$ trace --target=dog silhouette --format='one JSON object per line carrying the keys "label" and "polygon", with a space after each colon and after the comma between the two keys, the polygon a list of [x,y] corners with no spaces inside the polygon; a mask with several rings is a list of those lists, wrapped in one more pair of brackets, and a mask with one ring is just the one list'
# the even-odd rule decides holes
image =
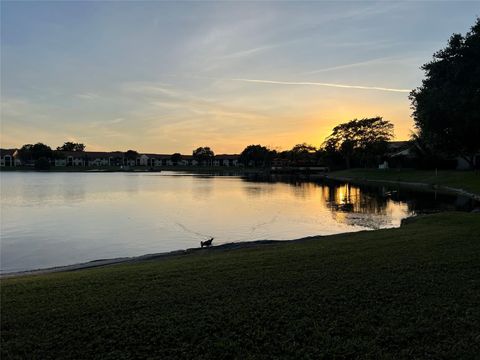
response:
{"label": "dog silhouette", "polygon": [[204,245],[206,247],[208,247],[212,245],[212,242],[214,238],[213,237],[211,238],[210,239],[205,241],[201,241],[201,246],[203,249]]}

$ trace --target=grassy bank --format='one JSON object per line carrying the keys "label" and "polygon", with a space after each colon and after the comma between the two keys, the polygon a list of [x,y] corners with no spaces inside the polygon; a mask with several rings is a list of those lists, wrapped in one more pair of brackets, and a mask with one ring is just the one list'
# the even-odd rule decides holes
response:
{"label": "grassy bank", "polygon": [[290,358],[294,359],[345,358],[476,358],[480,352],[480,214],[445,213],[412,219],[402,228],[339,235],[224,252],[205,251],[168,260],[118,265],[75,272],[5,279],[1,283],[2,309],[1,316],[2,358],[108,358],[113,359],[136,358]]}
{"label": "grassy bank", "polygon": [[332,177],[340,177],[361,180],[392,181],[404,182],[423,183],[431,185],[445,186],[460,189],[480,195],[480,172],[470,171],[441,170],[436,173],[433,169],[429,171],[423,170],[401,169],[389,169],[385,170],[375,169],[351,169],[347,170],[333,172],[329,174]]}

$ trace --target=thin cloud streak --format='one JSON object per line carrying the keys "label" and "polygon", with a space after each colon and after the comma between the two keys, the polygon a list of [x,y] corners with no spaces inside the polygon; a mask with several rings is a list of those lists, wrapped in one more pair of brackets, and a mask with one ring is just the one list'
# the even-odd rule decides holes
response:
{"label": "thin cloud streak", "polygon": [[370,90],[374,90],[392,92],[409,93],[412,89],[406,89],[390,88],[370,86],[353,85],[343,84],[326,83],[320,82],[300,82],[280,81],[268,80],[256,79],[236,78],[226,79],[227,80],[244,82],[257,83],[269,84],[290,85],[296,85],[319,86],[327,87],[344,88],[355,89]]}
{"label": "thin cloud streak", "polygon": [[393,59],[390,57],[382,57],[384,58],[379,58],[353,63],[335,66],[306,72],[303,74],[314,74],[323,72],[327,72],[331,71],[340,70],[368,65],[381,63]]}

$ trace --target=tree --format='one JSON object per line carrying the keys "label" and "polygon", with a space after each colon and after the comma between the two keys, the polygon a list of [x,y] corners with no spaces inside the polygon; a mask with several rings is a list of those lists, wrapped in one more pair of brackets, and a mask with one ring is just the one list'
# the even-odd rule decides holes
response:
{"label": "tree", "polygon": [[240,155],[239,160],[241,163],[247,166],[251,164],[256,167],[257,166],[262,166],[264,167],[270,164],[276,152],[267,148],[267,147],[259,145],[249,145],[244,149]]}
{"label": "tree", "polygon": [[125,158],[129,159],[130,160],[135,160],[138,156],[138,152],[134,150],[129,150],[125,152]]}
{"label": "tree", "polygon": [[384,154],[387,146],[387,142],[393,138],[393,125],[387,120],[383,120],[381,116],[373,118],[355,119],[337,126],[332,130],[332,134],[325,139],[324,148],[327,152],[337,152],[341,154],[345,161],[347,168],[350,168],[352,158],[356,158],[364,165],[371,161],[377,156]]}
{"label": "tree", "polygon": [[212,165],[211,164],[211,163],[214,157],[214,152],[209,148],[211,147],[200,147],[196,149],[195,149],[192,154],[194,159],[198,161],[200,164],[205,163]]}
{"label": "tree", "polygon": [[171,159],[172,163],[176,166],[182,159],[182,155],[179,153],[175,153],[171,155]]}
{"label": "tree", "polygon": [[83,143],[66,142],[61,146],[57,147],[57,150],[60,151],[68,151],[73,152],[75,151],[82,152],[84,151],[86,147]]}
{"label": "tree", "polygon": [[129,150],[124,153],[124,157],[128,160],[128,165],[130,165],[130,161],[136,161],[136,160],[138,156],[139,155],[137,151],[133,150]]}
{"label": "tree", "polygon": [[45,158],[48,159],[52,158],[53,154],[52,149],[48,146],[42,143],[37,143],[33,145],[31,144],[26,144],[22,146],[20,150],[18,151],[20,159],[25,162],[31,161],[35,161],[41,158]]}
{"label": "tree", "polygon": [[315,146],[305,143],[301,143],[303,144],[298,144],[293,147],[290,151],[290,157],[293,162],[297,164],[301,163],[304,164],[315,162],[316,158],[317,150]]}
{"label": "tree", "polygon": [[464,36],[460,34],[453,34],[450,38],[446,47],[433,55],[433,60],[421,67],[426,74],[421,86],[413,90],[410,94],[415,125],[418,131],[418,136],[428,143],[437,153],[441,152],[447,155],[462,156],[473,168],[475,155],[480,149],[480,18],[476,18],[476,22],[469,32]]}

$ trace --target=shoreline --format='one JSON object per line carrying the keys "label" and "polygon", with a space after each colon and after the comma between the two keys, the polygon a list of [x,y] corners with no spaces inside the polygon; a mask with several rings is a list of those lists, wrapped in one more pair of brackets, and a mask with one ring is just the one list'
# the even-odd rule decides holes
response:
{"label": "shoreline", "polygon": [[[53,273],[77,271],[119,264],[132,263],[155,260],[166,260],[181,256],[211,252],[218,252],[231,251],[240,249],[253,248],[268,245],[278,244],[282,243],[299,242],[312,239],[328,237],[329,235],[324,236],[320,235],[312,236],[295,239],[285,240],[256,240],[241,242],[231,242],[205,248],[198,247],[161,252],[128,257],[121,257],[105,259],[99,259],[73,264],[31,270],[17,271],[5,273],[0,273],[0,279],[13,278],[25,276],[31,276],[49,274]],[[341,233],[334,236],[348,233]],[[361,230],[360,232],[369,230]]]}
{"label": "shoreline", "polygon": [[394,180],[380,180],[363,178],[343,176],[331,175],[323,175],[323,178],[338,181],[343,181],[361,185],[397,185],[410,188],[417,189],[424,191],[433,192],[439,192],[449,194],[454,194],[469,197],[477,201],[480,201],[480,195],[475,193],[464,190],[464,189],[430,183],[416,182],[410,182]]}

